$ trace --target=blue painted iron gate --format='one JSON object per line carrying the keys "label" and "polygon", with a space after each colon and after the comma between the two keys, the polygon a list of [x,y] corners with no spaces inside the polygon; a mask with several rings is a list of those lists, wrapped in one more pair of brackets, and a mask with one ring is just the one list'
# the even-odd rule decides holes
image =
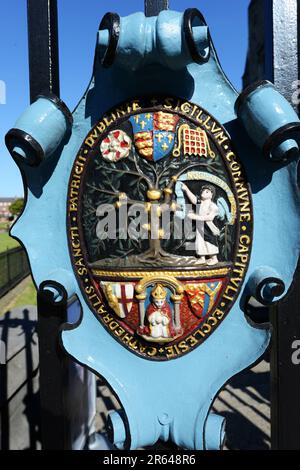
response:
{"label": "blue painted iron gate", "polygon": [[[297,48],[291,53],[297,35],[297,1],[281,2],[266,0],[265,59],[264,78],[274,81],[277,88],[265,81],[251,85],[239,97],[222,71],[204,18],[197,9],[188,9],[183,14],[167,10],[167,2],[146,1],[146,16],[141,13],[122,18],[115,14],[106,14],[99,27],[93,77],[86,93],[72,116],[59,96],[56,1],[40,2],[39,9],[29,0],[29,26],[32,105],[7,135],[7,145],[19,165],[26,169],[29,191],[27,216],[49,200],[56,201],[53,220],[57,221],[53,256],[44,266],[37,253],[44,254],[44,246],[33,246],[31,235],[21,218],[12,233],[22,238],[30,257],[34,277],[39,285],[39,323],[41,344],[45,341],[51,357],[41,350],[41,375],[45,369],[43,399],[49,413],[62,418],[61,432],[65,435],[64,404],[48,398],[51,385],[54,392],[63,387],[63,349],[78,361],[106,379],[122,403],[124,413],[111,413],[109,426],[114,444],[118,449],[132,449],[170,439],[180,447],[199,450],[221,448],[224,441],[224,419],[210,412],[212,401],[227,379],[254,363],[268,347],[271,337],[270,325],[256,325],[246,309],[253,297],[261,304],[275,308],[273,346],[273,448],[288,448],[299,445],[299,427],[288,406],[282,407],[286,397],[295,397],[297,370],[290,365],[291,340],[299,335],[299,323],[294,314],[298,301],[295,288],[291,288],[299,253],[299,190],[296,179],[298,165],[300,120],[289,103],[289,88],[298,76]],[[138,251],[124,256],[113,243],[106,245],[90,208],[99,216],[95,191],[113,198],[113,207],[121,212],[128,191],[140,190],[141,179],[150,219],[144,230],[158,234],[155,243],[148,233],[149,250],[139,245]],[[195,255],[183,257],[180,246],[166,243],[160,217],[166,209],[181,219],[188,218],[202,222],[195,239]],[[82,316],[75,324],[61,325],[66,319],[67,299],[76,294],[82,306]],[[42,169],[45,158],[54,160],[39,193],[33,185],[32,165]],[[51,448],[64,448],[64,435],[56,441],[54,425],[47,430]],[[291,48],[286,54],[283,24],[290,24]],[[68,203],[67,236],[57,214],[65,215],[65,199]],[[283,305],[289,305],[292,321],[282,320]],[[287,76],[287,60],[295,61],[290,85]],[[177,377],[183,377],[188,391],[185,401]],[[166,178],[167,158],[171,158],[173,173]],[[48,217],[40,217],[39,224],[47,233]],[[56,374],[59,367],[59,381],[49,381],[49,374]],[[150,408],[145,407],[145,400],[155,397]],[[201,209],[186,208],[187,200]],[[95,231],[101,243],[89,238]],[[141,202],[130,193],[130,203]],[[121,164],[126,183],[119,178]],[[57,199],[57,187],[63,188],[61,197]],[[290,295],[277,304],[291,287]],[[42,33],[37,44],[37,28]],[[126,252],[126,244],[121,242],[122,252]],[[62,349],[56,349],[60,337]],[[52,369],[47,369],[47,361],[51,361]],[[137,185],[131,177],[139,177]],[[39,22],[32,21],[38,13]],[[69,177],[68,192],[65,184]]]}

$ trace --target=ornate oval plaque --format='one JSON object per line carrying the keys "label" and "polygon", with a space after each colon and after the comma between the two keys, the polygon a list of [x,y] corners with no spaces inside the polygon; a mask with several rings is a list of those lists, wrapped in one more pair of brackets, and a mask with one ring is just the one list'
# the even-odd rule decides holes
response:
{"label": "ornate oval plaque", "polygon": [[238,294],[249,263],[252,239],[252,209],[251,196],[244,172],[226,131],[209,113],[197,105],[172,97],[147,97],[124,103],[105,115],[91,130],[84,141],[74,163],[69,185],[68,202],[68,226],[70,251],[75,272],[86,302],[105,328],[123,345],[133,352],[145,358],[156,360],[174,359],[191,351],[211,334],[230,310]]}

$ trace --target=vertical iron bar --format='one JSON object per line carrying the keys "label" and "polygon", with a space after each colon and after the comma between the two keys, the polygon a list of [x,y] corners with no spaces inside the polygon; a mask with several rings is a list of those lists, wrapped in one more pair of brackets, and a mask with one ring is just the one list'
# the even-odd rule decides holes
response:
{"label": "vertical iron bar", "polygon": [[167,10],[169,7],[169,0],[145,0],[145,16],[147,17],[156,16],[163,10]]}
{"label": "vertical iron bar", "polygon": [[[61,349],[59,343],[59,332],[62,322],[66,319],[67,305],[66,300],[58,304],[54,303],[51,291],[39,289],[37,296],[38,316],[37,328],[39,340],[40,386],[41,419],[42,449],[71,449],[69,438],[69,429],[66,415],[65,392],[66,366],[68,359]],[[57,9],[57,0],[27,0],[29,63],[30,103],[34,102],[39,94],[47,92],[53,93],[59,97],[60,93],[59,76],[58,18]]]}
{"label": "vertical iron bar", "polygon": [[28,28],[29,62],[30,94],[30,101],[33,102],[40,93],[47,92],[51,92],[59,96],[60,92],[59,81],[59,62],[58,39],[58,28],[57,5],[57,0],[27,0]]}
{"label": "vertical iron bar", "polygon": [[264,0],[263,11],[263,25],[264,29],[263,36],[263,45],[264,55],[263,53],[264,67],[263,65],[264,76],[260,77],[262,79],[266,79],[274,83],[274,63],[273,59],[274,55],[273,27],[273,0]]}
{"label": "vertical iron bar", "polygon": [[8,285],[11,286],[11,277],[10,260],[10,251],[8,250],[6,251],[7,267],[7,273],[8,281]]}
{"label": "vertical iron bar", "polygon": [[[249,49],[246,68],[244,76],[244,87],[258,80],[267,79],[273,82],[276,87],[294,107],[299,114],[299,73],[300,55],[299,57],[300,0],[252,0],[249,9]],[[271,365],[271,433],[272,449],[286,450],[291,449],[300,449],[300,364],[293,362],[292,357],[298,357],[295,348],[300,340],[300,319],[299,315],[300,301],[300,258],[293,283],[286,298],[271,309],[270,315],[272,326]],[[298,188],[300,181],[300,171],[295,169],[298,173]],[[295,249],[295,258],[300,255]],[[296,99],[292,102],[293,93]]]}
{"label": "vertical iron bar", "polygon": [[41,423],[42,450],[71,450],[71,444],[69,436],[69,428],[67,419],[65,398],[68,358],[60,346],[59,341],[59,331],[63,322],[66,321],[67,313],[67,304],[66,295],[60,303],[55,303],[53,299],[53,294],[49,290],[39,288],[37,296],[38,318],[37,329],[39,340],[40,385]]}
{"label": "vertical iron bar", "polygon": [[271,353],[271,440],[272,450],[300,450],[300,403],[299,399],[300,393],[300,322],[299,317],[300,295],[300,261],[299,261],[292,286],[286,298],[271,310],[271,320],[273,331]]}
{"label": "vertical iron bar", "polygon": [[25,308],[23,312],[24,317],[21,323],[23,329],[25,340],[25,353],[26,375],[27,379],[26,388],[27,388],[26,392],[27,414],[28,418],[29,438],[29,450],[36,450],[36,436],[35,425],[32,411],[34,396],[34,376],[32,346],[32,339],[33,331],[31,327],[30,328],[31,323],[29,315],[29,310]]}
{"label": "vertical iron bar", "polygon": [[[299,315],[300,299],[300,260],[299,260],[293,283],[286,298],[271,309],[271,320],[273,332],[271,350],[271,442],[273,450],[300,450],[300,365],[293,360],[297,355],[294,349],[296,342],[300,340],[300,319]],[[275,86],[294,107],[297,112],[299,107],[296,102],[292,103],[292,96],[298,84],[299,76],[299,54],[298,49],[299,27],[298,23],[300,0],[265,0],[267,10],[266,15],[267,24],[265,31],[265,65],[266,77],[274,82]],[[300,254],[295,252],[295,258]]]}
{"label": "vertical iron bar", "polygon": [[266,78],[274,82],[275,86],[286,99],[291,102],[293,91],[293,85],[298,79],[298,72],[299,68],[298,63],[298,8],[299,0],[265,0],[266,7],[265,12],[266,19],[265,24],[265,62]]}
{"label": "vertical iron bar", "polygon": [[[7,358],[8,338],[9,332],[8,325],[8,321],[3,322],[3,326],[0,330],[0,346],[1,350],[0,373],[0,450],[9,450],[10,438],[9,404],[8,403],[8,369]],[[11,313],[7,313],[7,321],[9,318]]]}

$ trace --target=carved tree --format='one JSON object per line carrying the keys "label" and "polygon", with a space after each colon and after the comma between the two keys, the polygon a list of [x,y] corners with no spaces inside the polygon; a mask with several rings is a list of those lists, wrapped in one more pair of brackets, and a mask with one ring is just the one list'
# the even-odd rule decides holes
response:
{"label": "carved tree", "polygon": [[[110,258],[127,257],[134,254],[139,256],[140,260],[147,262],[158,258],[170,256],[162,247],[162,242],[159,236],[161,218],[150,219],[151,232],[149,229],[148,250],[143,241],[131,239],[123,240],[119,237],[123,227],[117,227],[116,239],[108,241],[94,238],[96,222],[96,209],[99,204],[110,204],[115,205],[119,200],[120,194],[125,193],[127,197],[127,204],[151,204],[153,208],[157,208],[161,214],[165,211],[175,211],[175,205],[174,187],[179,177],[186,172],[192,169],[207,170],[211,173],[220,175],[224,170],[219,158],[204,160],[203,158],[186,156],[181,158],[166,157],[156,162],[151,162],[139,157],[133,149],[128,158],[116,163],[106,161],[99,155],[95,157],[94,164],[86,185],[83,206],[83,224],[86,238],[90,238],[90,242],[92,253],[92,258],[102,258],[104,254],[110,253]],[[161,196],[156,200],[152,200],[148,193],[152,191],[160,191]]]}

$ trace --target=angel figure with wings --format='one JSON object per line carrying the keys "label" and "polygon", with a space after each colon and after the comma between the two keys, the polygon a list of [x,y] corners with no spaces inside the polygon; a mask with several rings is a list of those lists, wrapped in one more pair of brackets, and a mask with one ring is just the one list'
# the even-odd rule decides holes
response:
{"label": "angel figure with wings", "polygon": [[195,212],[191,211],[187,214],[188,218],[196,221],[196,242],[195,240],[196,253],[199,258],[199,264],[214,265],[219,262],[218,257],[219,253],[218,238],[220,234],[219,228],[215,225],[214,221],[216,217],[222,218],[222,209],[219,203],[216,204],[214,201],[216,194],[215,188],[209,184],[202,185],[200,193],[200,197],[197,197],[183,182],[181,188],[189,200],[196,208]]}

